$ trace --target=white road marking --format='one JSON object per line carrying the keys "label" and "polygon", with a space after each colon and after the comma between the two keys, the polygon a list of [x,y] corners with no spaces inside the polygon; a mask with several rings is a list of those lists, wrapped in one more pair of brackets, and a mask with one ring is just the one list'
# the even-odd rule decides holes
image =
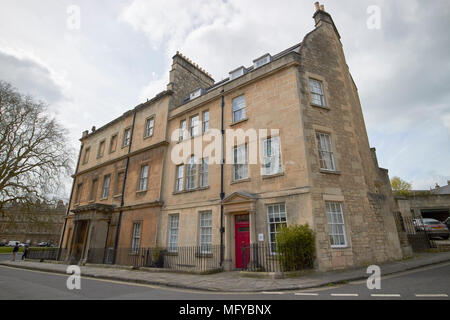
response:
{"label": "white road marking", "polygon": [[399,294],[371,294],[372,297],[401,297],[401,295]]}
{"label": "white road marking", "polygon": [[448,295],[446,294],[415,294],[416,297],[427,297],[431,298],[438,297],[448,297]]}
{"label": "white road marking", "polygon": [[296,296],[319,296],[319,294],[317,293],[295,293]]}
{"label": "white road marking", "polygon": [[331,296],[340,297],[357,297],[360,295],[358,294],[347,294],[343,293],[345,294],[331,294]]}
{"label": "white road marking", "polygon": [[277,295],[282,295],[286,293],[282,292],[262,292],[262,294]]}

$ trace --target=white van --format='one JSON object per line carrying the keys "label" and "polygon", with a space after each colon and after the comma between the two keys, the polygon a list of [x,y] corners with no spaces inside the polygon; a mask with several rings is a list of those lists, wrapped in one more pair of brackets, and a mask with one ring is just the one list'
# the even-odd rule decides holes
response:
{"label": "white van", "polygon": [[9,247],[13,247],[17,244],[16,243],[20,244],[20,241],[9,241],[7,245]]}

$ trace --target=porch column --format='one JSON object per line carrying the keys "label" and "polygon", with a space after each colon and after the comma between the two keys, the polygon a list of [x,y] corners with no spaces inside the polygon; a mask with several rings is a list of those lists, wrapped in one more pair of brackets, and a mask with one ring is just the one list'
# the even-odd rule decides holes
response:
{"label": "porch column", "polygon": [[81,266],[82,265],[86,263],[88,257],[87,256],[89,250],[91,235],[92,228],[93,222],[92,224],[92,219],[89,219],[85,238],[85,243],[84,243],[80,261]]}

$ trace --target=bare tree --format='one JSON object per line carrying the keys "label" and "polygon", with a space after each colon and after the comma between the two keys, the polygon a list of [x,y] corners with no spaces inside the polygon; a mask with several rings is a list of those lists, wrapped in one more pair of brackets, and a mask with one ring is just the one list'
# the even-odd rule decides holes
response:
{"label": "bare tree", "polygon": [[0,81],[0,211],[5,204],[19,202],[35,202],[36,200],[47,201],[49,197],[57,193],[65,179],[69,176],[72,168],[73,150],[68,144],[66,131],[56,120],[47,113],[47,105],[42,102],[36,102],[32,97],[22,95],[8,83]]}

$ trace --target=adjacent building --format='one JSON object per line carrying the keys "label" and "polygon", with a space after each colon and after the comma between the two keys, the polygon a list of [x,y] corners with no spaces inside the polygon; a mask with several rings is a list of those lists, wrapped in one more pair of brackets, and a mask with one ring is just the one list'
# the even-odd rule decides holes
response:
{"label": "adjacent building", "polygon": [[52,204],[36,202],[32,204],[16,203],[10,203],[5,205],[0,215],[0,241],[4,243],[11,241],[19,241],[33,246],[43,242],[57,246],[61,236],[61,232],[67,210],[67,206],[62,201],[58,201],[57,204]]}
{"label": "adjacent building", "polygon": [[[387,170],[378,167],[375,149],[370,148],[357,89],[346,62],[339,33],[330,14],[317,4],[314,15],[315,27],[301,42],[275,55],[265,54],[246,67],[242,66],[230,72],[229,78],[217,82],[205,71],[180,53],[174,56],[168,85],[165,91],[100,128],[83,133],[78,166],[75,174],[69,214],[65,223],[62,246],[69,249],[69,259],[84,262],[94,249],[116,252],[122,247],[127,255],[143,247],[162,247],[176,255],[179,247],[198,246],[205,258],[214,246],[223,246],[221,264],[227,270],[242,268],[242,248],[252,243],[267,243],[276,255],[276,234],[283,225],[308,224],[316,231],[317,268],[321,270],[341,269],[402,258],[403,252],[393,215],[396,209]],[[120,263],[121,256],[116,255],[113,262]]]}

